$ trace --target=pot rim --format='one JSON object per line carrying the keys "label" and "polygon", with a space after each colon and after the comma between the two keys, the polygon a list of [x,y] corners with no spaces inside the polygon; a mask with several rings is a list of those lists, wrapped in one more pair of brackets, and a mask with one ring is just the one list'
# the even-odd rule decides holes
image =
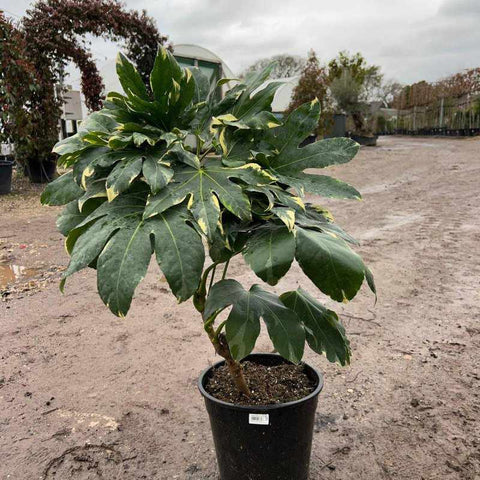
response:
{"label": "pot rim", "polygon": [[[223,401],[209,394],[204,387],[204,382],[208,374],[215,368],[217,368],[225,363],[225,360],[221,360],[203,370],[198,379],[197,385],[200,392],[203,397],[215,403],[234,410],[246,411],[265,412],[298,405],[307,401],[319,395],[323,388],[324,384],[323,375],[314,367],[305,362],[299,363],[304,365],[314,373],[317,378],[317,385],[314,391],[305,397],[292,401],[278,404],[260,405],[240,405]],[[258,352],[260,353],[252,353],[246,356],[243,360],[253,357],[263,357],[268,356],[273,357],[284,358],[277,354]]]}

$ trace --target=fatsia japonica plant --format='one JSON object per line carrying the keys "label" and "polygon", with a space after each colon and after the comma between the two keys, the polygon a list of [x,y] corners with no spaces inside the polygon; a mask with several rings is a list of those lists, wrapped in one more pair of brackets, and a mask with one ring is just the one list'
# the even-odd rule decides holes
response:
{"label": "fatsia japonica plant", "polygon": [[[298,107],[282,122],[272,114],[271,104],[280,82],[265,83],[272,66],[235,85],[218,101],[217,89],[228,80],[211,85],[198,68],[182,69],[168,50],[160,48],[151,74],[149,89],[126,56],[118,55],[117,72],[124,93],[109,93],[103,109],[88,116],[77,134],[58,143],[54,149],[62,166],[70,170],[46,187],[41,202],[51,205],[67,205],[57,220],[58,229],[66,236],[66,248],[71,257],[61,283],[61,290],[70,275],[88,266],[97,270],[98,295],[116,316],[127,315],[136,287],[144,277],[153,254],[179,303],[191,298],[203,319],[203,326],[216,352],[224,358],[236,385],[245,395],[250,395],[240,361],[251,352],[260,333],[260,318],[264,321],[275,349],[288,361],[300,363],[306,341],[313,350],[343,365],[350,361],[350,346],[337,315],[301,288],[279,296],[255,284],[248,289],[227,276],[230,259],[240,254],[260,279],[273,286],[288,272],[294,259],[319,290],[340,303],[354,298],[365,279],[375,292],[372,275],[359,256],[347,245],[356,241],[335,224],[326,209],[302,201],[305,191],[326,197],[357,198],[361,196],[352,186],[327,176],[303,172],[309,168],[321,168],[350,161],[360,147],[353,141],[345,138],[327,139],[301,147],[302,143],[318,125],[319,104],[316,100]],[[232,307],[225,321],[219,322],[217,316],[228,307]],[[221,271],[219,282],[214,273]],[[206,262],[205,248],[211,260]]]}

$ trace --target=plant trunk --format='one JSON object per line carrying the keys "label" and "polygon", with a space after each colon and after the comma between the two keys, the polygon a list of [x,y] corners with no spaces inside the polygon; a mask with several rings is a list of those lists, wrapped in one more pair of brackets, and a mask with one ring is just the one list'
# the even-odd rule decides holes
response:
{"label": "plant trunk", "polygon": [[250,397],[251,393],[245,379],[242,365],[232,357],[226,338],[222,333],[216,335],[213,326],[209,325],[206,330],[217,354],[224,358],[229,370],[229,372],[238,390],[248,397]]}
{"label": "plant trunk", "polygon": [[359,133],[363,131],[363,116],[361,112],[353,112],[352,114],[352,118],[357,132],[359,132]]}
{"label": "plant trunk", "polygon": [[226,362],[229,369],[230,374],[232,377],[236,386],[242,393],[248,397],[250,397],[251,393],[245,379],[242,365],[236,361],[230,356],[230,360],[226,358]]}

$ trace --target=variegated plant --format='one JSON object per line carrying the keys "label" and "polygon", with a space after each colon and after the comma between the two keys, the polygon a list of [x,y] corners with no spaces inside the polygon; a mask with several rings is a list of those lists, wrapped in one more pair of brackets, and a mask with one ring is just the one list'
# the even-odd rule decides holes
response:
{"label": "variegated plant", "polygon": [[[67,205],[58,219],[58,228],[66,237],[66,246],[71,258],[62,280],[61,289],[69,276],[86,267],[97,269],[99,296],[115,315],[126,316],[136,287],[145,275],[153,253],[173,293],[180,302],[191,298],[203,318],[203,326],[217,353],[225,358],[238,388],[248,395],[248,390],[239,361],[252,351],[260,331],[260,318],[264,321],[274,346],[283,357],[297,364],[302,358],[305,342],[316,352],[325,354],[329,360],[347,364],[350,358],[349,343],[337,315],[301,288],[278,296],[255,284],[247,290],[235,280],[226,277],[230,259],[240,253],[258,277],[270,285],[275,285],[288,271],[295,258],[307,277],[324,293],[339,302],[353,299],[364,281],[375,291],[372,275],[361,259],[347,244],[356,242],[335,224],[327,210],[302,201],[305,191],[325,197],[361,198],[354,188],[329,176],[303,172],[308,168],[321,168],[350,161],[358,151],[358,144],[346,138],[329,139],[301,146],[318,124],[319,104],[315,101],[302,105],[281,122],[271,111],[271,103],[280,82],[266,83],[271,67],[238,83],[218,102],[216,92],[227,80],[211,85],[198,69],[182,69],[168,50],[160,49],[147,87],[131,63],[121,54],[117,61],[117,73],[125,94],[109,93],[103,109],[90,115],[82,124],[77,134],[56,144],[54,151],[60,155],[59,163],[70,171],[47,186],[41,202],[51,205]],[[224,322],[216,322],[217,316],[229,306],[233,307]],[[215,283],[215,274],[222,267],[221,280]],[[206,262],[205,247],[211,260]]]}

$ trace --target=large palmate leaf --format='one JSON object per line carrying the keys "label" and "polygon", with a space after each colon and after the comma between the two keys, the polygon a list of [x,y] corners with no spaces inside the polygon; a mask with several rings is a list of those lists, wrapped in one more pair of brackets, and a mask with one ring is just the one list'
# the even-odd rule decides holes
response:
{"label": "large palmate leaf", "polygon": [[351,160],[359,150],[359,145],[351,139],[343,138],[332,138],[319,141],[300,148],[299,144],[312,132],[312,125],[318,125],[319,109],[319,102],[315,100],[310,103],[304,104],[290,114],[283,126],[272,130],[267,140],[276,148],[275,155],[268,160],[269,167],[279,174],[285,175],[298,173],[307,168],[323,168],[330,165],[345,163]]}
{"label": "large palmate leaf", "polygon": [[326,308],[303,289],[300,288],[295,291],[287,292],[280,296],[281,301],[301,318],[305,326],[306,338],[309,345],[314,351],[320,354],[324,353],[330,362],[339,362],[342,366],[349,363],[351,354],[349,342],[345,335],[345,330],[343,326],[339,321],[335,312]]}
{"label": "large palmate leaf", "polygon": [[272,177],[261,170],[255,163],[236,168],[223,167],[218,159],[210,159],[203,165],[178,167],[175,172],[174,180],[157,195],[149,198],[145,211],[145,218],[149,218],[161,213],[169,208],[182,202],[188,197],[188,206],[202,231],[211,239],[217,227],[220,213],[220,203],[229,211],[241,219],[247,221],[251,219],[250,203],[247,196],[239,185],[230,180],[236,179],[255,184],[264,184],[272,181]]}
{"label": "large palmate leaf", "polygon": [[197,289],[204,262],[204,250],[200,237],[187,223],[190,219],[184,214],[184,209],[176,208],[147,221],[141,220],[147,192],[139,191],[119,197],[111,203],[105,203],[88,215],[70,231],[66,242],[71,254],[70,263],[63,276],[63,281],[72,274],[96,262],[99,292],[102,299],[116,315],[125,315],[128,311],[135,288],[144,276],[152,253],[151,235],[154,239],[153,245],[157,260],[173,292],[180,302],[188,299]]}
{"label": "large palmate leaf", "polygon": [[299,363],[303,355],[305,336],[304,328],[296,314],[282,303],[277,296],[262,289],[257,285],[253,285],[248,292],[235,280],[222,280],[213,286],[207,299],[204,315],[205,319],[230,305],[233,307],[226,321],[226,334],[232,355],[235,359],[240,360],[252,351],[260,331],[259,319],[262,318],[266,324],[268,332],[274,346],[283,357],[294,363]]}

